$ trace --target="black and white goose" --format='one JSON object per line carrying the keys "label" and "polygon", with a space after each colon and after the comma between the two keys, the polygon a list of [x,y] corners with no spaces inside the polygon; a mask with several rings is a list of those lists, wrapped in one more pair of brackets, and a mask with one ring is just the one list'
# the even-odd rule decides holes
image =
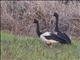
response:
{"label": "black and white goose", "polygon": [[68,37],[64,32],[63,34],[60,30],[59,32],[58,22],[59,20],[59,16],[55,11],[54,15],[56,19],[56,23],[55,26],[56,24],[55,31],[56,35],[61,39],[62,39],[63,42],[61,43],[67,44],[71,44],[71,40],[70,37]]}
{"label": "black and white goose", "polygon": [[37,27],[36,29],[37,35],[41,38],[43,42],[47,44],[49,46],[53,45],[55,43],[67,44],[71,44],[71,40],[70,39],[65,33],[61,33],[58,28],[58,14],[56,13],[54,13],[54,15],[56,18],[56,22],[55,33],[54,34],[50,32],[43,32],[45,33],[40,32],[39,28],[39,24],[38,20],[34,19],[34,23],[36,23]]}
{"label": "black and white goose", "polygon": [[59,38],[58,40],[56,35],[51,33],[52,32],[43,32],[45,33],[40,32],[39,28],[39,24],[38,20],[34,19],[34,24],[35,22],[37,26],[36,30],[37,34],[41,39],[41,40],[49,46],[50,46],[54,43],[58,43],[59,41],[58,42]]}

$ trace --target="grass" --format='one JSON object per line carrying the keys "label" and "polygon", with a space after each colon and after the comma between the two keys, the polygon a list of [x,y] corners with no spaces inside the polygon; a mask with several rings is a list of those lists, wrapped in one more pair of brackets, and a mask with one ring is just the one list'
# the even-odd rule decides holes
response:
{"label": "grass", "polygon": [[1,60],[80,60],[80,41],[78,40],[76,39],[78,38],[73,38],[72,40],[72,44],[70,45],[65,45],[57,44],[55,45],[51,48],[45,46],[40,40],[41,39],[34,37],[36,38],[31,37],[27,37],[17,36],[7,33],[3,32],[1,32]]}

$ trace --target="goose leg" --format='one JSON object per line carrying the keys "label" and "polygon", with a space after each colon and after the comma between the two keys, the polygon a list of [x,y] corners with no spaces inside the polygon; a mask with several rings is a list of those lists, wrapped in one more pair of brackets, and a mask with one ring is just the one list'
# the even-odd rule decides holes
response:
{"label": "goose leg", "polygon": [[47,43],[46,43],[48,47],[52,48],[53,44],[54,43],[49,42]]}

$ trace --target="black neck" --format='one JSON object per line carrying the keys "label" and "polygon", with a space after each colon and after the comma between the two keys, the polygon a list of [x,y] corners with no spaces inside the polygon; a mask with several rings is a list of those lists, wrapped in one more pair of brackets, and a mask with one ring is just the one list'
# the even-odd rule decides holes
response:
{"label": "black neck", "polygon": [[36,31],[39,37],[40,37],[41,33],[39,29],[39,23],[36,23],[37,25]]}
{"label": "black neck", "polygon": [[54,31],[59,32],[58,24],[58,20],[59,20],[57,15],[56,20],[55,26],[56,24],[55,29],[56,30]]}

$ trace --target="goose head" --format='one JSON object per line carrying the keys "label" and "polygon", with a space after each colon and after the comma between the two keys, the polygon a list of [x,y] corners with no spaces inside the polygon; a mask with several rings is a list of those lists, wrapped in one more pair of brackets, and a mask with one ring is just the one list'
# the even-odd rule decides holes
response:
{"label": "goose head", "polygon": [[38,20],[36,19],[35,18],[33,23],[38,23]]}
{"label": "goose head", "polygon": [[53,16],[58,17],[58,15],[55,11]]}

